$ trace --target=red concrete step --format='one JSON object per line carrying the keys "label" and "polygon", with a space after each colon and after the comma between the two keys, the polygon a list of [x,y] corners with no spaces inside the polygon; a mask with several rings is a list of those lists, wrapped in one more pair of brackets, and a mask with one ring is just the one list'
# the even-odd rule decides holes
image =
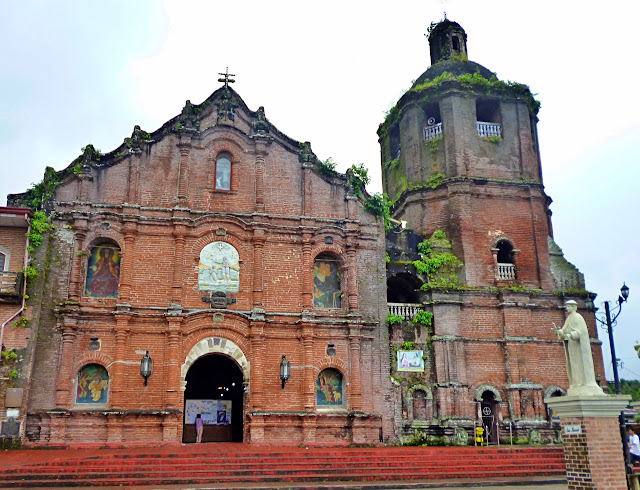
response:
{"label": "red concrete step", "polygon": [[[0,487],[135,485],[168,485],[177,483],[290,482],[402,480],[445,478],[472,478],[555,475],[565,475],[563,448],[409,448],[361,449],[290,451],[275,450],[254,452],[242,451],[183,453],[167,450],[146,454],[117,453],[106,455],[85,456],[67,460],[42,457],[40,464],[16,464],[0,467]],[[62,451],[57,457],[66,455]]]}

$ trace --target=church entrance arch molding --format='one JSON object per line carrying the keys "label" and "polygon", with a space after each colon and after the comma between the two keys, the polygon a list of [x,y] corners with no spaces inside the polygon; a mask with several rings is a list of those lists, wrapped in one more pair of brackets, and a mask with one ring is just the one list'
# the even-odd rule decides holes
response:
{"label": "church entrance arch molding", "polygon": [[248,386],[249,381],[250,367],[249,363],[239,346],[229,339],[218,337],[208,337],[198,342],[191,348],[181,369],[181,379],[180,383],[181,391],[185,391],[187,382],[186,379],[187,373],[195,361],[201,357],[210,354],[220,354],[232,358],[238,365],[242,372],[245,386]]}

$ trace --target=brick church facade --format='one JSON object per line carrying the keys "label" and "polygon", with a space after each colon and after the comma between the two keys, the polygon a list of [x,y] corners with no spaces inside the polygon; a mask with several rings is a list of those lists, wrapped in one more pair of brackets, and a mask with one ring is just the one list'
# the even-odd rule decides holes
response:
{"label": "brick church facade", "polygon": [[[39,273],[29,281],[26,326],[7,325],[7,339],[26,339],[21,345],[4,344],[19,355],[15,365],[22,374],[10,383],[21,388],[18,415],[3,418],[3,426],[18,421],[18,436],[35,443],[120,442],[193,442],[195,415],[206,418],[204,441],[240,441],[256,444],[373,444],[381,441],[467,443],[475,425],[484,424],[495,441],[511,429],[532,441],[555,438],[555,430],[542,399],[567,390],[563,348],[550,327],[564,322],[563,301],[570,298],[585,304],[584,280],[553,242],[548,198],[543,190],[536,129],[536,103],[525,86],[499,82],[488,69],[466,59],[466,35],[459,25],[445,20],[430,30],[432,65],[401,99],[380,128],[384,191],[391,197],[392,228],[386,235],[383,219],[372,206],[356,170],[339,175],[316,158],[309,144],[290,139],[266,118],[264,109],[250,110],[224,77],[224,85],[198,106],[187,101],[182,113],[150,134],[137,127],[121,146],[104,155],[89,145],[65,170],[45,173],[43,204],[53,224],[29,258]],[[586,316],[592,338],[597,373],[604,374],[593,317]],[[11,206],[33,204],[30,192],[8,196]]]}

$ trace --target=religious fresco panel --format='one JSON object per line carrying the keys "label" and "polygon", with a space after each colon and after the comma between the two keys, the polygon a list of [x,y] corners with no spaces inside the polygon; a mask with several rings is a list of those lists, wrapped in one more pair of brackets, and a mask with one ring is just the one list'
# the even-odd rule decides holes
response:
{"label": "religious fresco panel", "polygon": [[102,405],[106,404],[108,399],[109,379],[107,371],[103,366],[95,364],[90,364],[85,366],[78,372],[77,379],[75,403],[89,405]]}
{"label": "religious fresco panel", "polygon": [[214,242],[205,246],[200,253],[200,258],[198,278],[198,284],[199,290],[219,291],[228,292],[239,292],[239,255],[236,249],[231,245],[225,242]]}
{"label": "religious fresco panel", "polygon": [[342,291],[341,290],[340,263],[334,259],[326,258],[319,258],[315,260],[314,275],[314,306],[318,308],[341,308]]}
{"label": "religious fresco panel", "polygon": [[316,402],[318,407],[335,406],[343,406],[343,378],[341,373],[334,369],[326,369],[321,372],[318,377],[316,383]]}
{"label": "religious fresco panel", "polygon": [[100,245],[92,248],[89,257],[85,285],[84,296],[90,297],[107,298],[117,298],[118,294],[120,267],[120,251],[118,247],[111,245]]}

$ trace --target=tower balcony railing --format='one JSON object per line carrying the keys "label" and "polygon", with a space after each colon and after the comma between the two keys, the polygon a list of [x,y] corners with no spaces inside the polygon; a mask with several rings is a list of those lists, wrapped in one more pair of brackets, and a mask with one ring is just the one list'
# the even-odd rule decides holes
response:
{"label": "tower balcony railing", "polygon": [[0,295],[19,296],[21,297],[22,293],[23,277],[23,272],[16,272],[0,271]]}
{"label": "tower balcony railing", "polygon": [[419,311],[423,309],[423,304],[401,303],[388,303],[388,311],[390,315],[394,315],[401,316],[406,320],[413,320]]}
{"label": "tower balcony railing", "polygon": [[497,263],[497,279],[501,281],[510,281],[516,279],[516,270],[514,264],[506,263]]}
{"label": "tower balcony railing", "polygon": [[430,140],[438,138],[442,136],[443,132],[442,123],[438,123],[431,126],[424,127],[423,131],[425,140]]}
{"label": "tower balcony railing", "polygon": [[478,135],[482,137],[491,137],[496,136],[501,137],[501,124],[497,123],[485,122],[480,122],[476,122]]}

